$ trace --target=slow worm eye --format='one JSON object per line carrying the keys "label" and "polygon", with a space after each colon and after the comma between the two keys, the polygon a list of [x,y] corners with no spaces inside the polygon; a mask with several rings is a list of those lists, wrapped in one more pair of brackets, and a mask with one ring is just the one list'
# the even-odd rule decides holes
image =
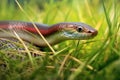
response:
{"label": "slow worm eye", "polygon": [[82,32],[84,30],[82,29],[84,28],[81,27],[77,28],[78,33],[79,32]]}

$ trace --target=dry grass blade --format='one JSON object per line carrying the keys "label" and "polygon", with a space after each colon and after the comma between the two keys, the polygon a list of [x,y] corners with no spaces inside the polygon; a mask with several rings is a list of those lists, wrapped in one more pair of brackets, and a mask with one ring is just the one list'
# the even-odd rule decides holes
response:
{"label": "dry grass blade", "polygon": [[62,71],[67,60],[71,53],[70,53],[68,54],[67,54],[62,63],[59,69],[58,74],[59,76],[61,72]]}
{"label": "dry grass blade", "polygon": [[15,31],[13,31],[17,38],[23,45],[25,49],[28,54],[30,60],[33,66],[33,62],[32,57],[29,50],[23,41]]}
{"label": "dry grass blade", "polygon": [[56,52],[55,51],[45,38],[41,33],[39,30],[30,17],[31,16],[28,16],[22,7],[19,3],[18,0],[15,0],[21,11],[26,15],[33,25],[37,31],[38,33],[41,37],[46,43],[51,50],[55,55]]}

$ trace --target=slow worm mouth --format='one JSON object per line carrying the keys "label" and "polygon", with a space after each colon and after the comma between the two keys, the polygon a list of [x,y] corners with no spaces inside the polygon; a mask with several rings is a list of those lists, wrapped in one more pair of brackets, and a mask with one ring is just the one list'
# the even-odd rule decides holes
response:
{"label": "slow worm mouth", "polygon": [[64,35],[61,35],[65,37],[66,40],[66,38],[70,40],[83,40],[90,39],[94,38],[97,34],[99,32],[95,31],[93,32],[86,32],[88,33],[84,32],[83,33],[73,32],[65,32],[61,33]]}

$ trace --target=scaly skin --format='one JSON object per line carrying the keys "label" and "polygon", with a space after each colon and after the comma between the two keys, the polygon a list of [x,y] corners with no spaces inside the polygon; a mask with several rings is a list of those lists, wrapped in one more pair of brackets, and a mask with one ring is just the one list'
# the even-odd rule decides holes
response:
{"label": "scaly skin", "polygon": [[[25,41],[25,44],[29,46],[29,43],[33,43],[31,44],[42,47],[46,47],[47,45],[45,41],[40,36],[35,28],[32,23],[28,22],[16,21],[0,21],[0,50],[4,50],[7,52],[5,52],[8,57],[16,60],[17,59],[24,60],[24,59],[28,54],[25,52],[20,52],[25,50],[23,46],[21,46],[20,41],[19,41],[14,33],[15,32],[18,34],[21,39]],[[38,29],[48,42],[51,45],[57,44],[63,41],[68,40],[86,40],[92,38],[96,36],[98,32],[93,28],[88,25],[83,23],[69,22],[63,22],[65,23],[60,23],[49,26],[47,25],[36,23],[34,23]],[[12,49],[17,50],[18,53],[22,53],[22,56],[16,56],[15,54],[11,54],[11,52],[9,52],[9,48],[10,50]],[[41,56],[41,54],[37,53],[31,53],[32,57]]]}
{"label": "scaly skin", "polygon": [[[60,23],[53,25],[50,26],[42,24],[36,23],[34,23],[37,27],[41,33],[49,43],[50,45],[54,45],[63,41],[68,40],[86,40],[92,38],[96,36],[98,32],[93,28],[86,24],[78,22],[79,23],[73,22],[63,22],[65,23]],[[0,38],[16,38],[15,34],[12,32],[14,31],[19,35],[22,40],[23,38],[23,40],[38,46],[46,47],[47,45],[43,39],[39,36],[37,31],[31,22],[14,21],[0,21]]]}

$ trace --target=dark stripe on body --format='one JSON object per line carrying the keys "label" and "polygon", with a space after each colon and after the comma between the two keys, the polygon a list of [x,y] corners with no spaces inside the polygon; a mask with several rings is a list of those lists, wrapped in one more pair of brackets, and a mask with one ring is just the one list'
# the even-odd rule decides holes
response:
{"label": "dark stripe on body", "polygon": [[[20,29],[18,30],[23,30],[23,29],[33,33],[38,34],[37,30],[35,28],[32,23],[28,22],[16,21],[0,21],[0,28],[3,29],[18,29],[16,30]],[[47,36],[52,34],[58,31],[59,29],[58,28],[60,27],[56,26],[50,27],[49,26],[44,24],[34,23],[41,33],[42,35]]]}

